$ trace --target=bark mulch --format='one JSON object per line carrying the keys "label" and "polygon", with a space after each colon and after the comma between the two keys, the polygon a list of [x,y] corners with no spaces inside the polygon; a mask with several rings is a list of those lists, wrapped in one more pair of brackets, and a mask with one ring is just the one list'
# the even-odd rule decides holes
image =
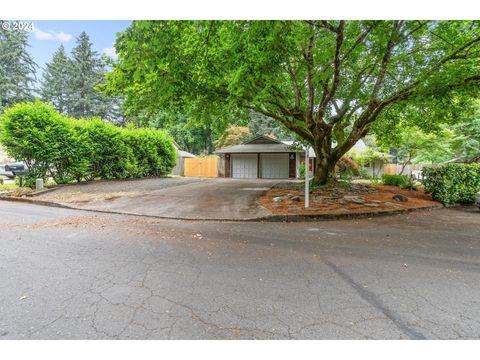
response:
{"label": "bark mulch", "polygon": [[[378,186],[359,184],[352,184],[345,186],[338,187],[317,189],[310,192],[310,209],[304,209],[305,203],[303,185],[301,189],[297,184],[290,185],[287,183],[271,189],[263,196],[259,200],[260,204],[270,210],[274,214],[284,215],[293,214],[308,214],[315,215],[332,214],[337,215],[361,213],[387,212],[396,210],[435,207],[440,207],[441,204],[433,200],[429,194],[425,194],[422,190],[412,190],[400,189],[399,187],[382,185]],[[394,195],[401,195],[406,196],[408,200],[404,202],[393,199]]]}

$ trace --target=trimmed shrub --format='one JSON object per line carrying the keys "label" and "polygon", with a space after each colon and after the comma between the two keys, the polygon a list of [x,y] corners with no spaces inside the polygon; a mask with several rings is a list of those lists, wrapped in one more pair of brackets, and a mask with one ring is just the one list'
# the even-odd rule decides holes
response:
{"label": "trimmed shrub", "polygon": [[36,178],[46,178],[50,176],[58,183],[67,183],[74,180],[115,179],[149,176],[166,176],[176,164],[176,152],[171,137],[162,130],[155,129],[119,128],[98,118],[88,119],[74,119],[59,114],[50,105],[38,102],[18,104],[6,110],[0,118],[0,141],[5,147],[9,155],[20,161],[24,161],[30,170],[25,182],[28,186],[34,184]]}
{"label": "trimmed shrub", "polygon": [[435,167],[422,168],[422,173],[424,177],[423,181],[425,188],[425,192],[432,194],[433,199],[440,201],[446,205],[463,204],[469,204],[474,202],[476,193],[480,191],[480,164],[455,164],[453,163]]}
{"label": "trimmed shrub", "polygon": [[145,128],[138,129],[134,129],[132,125],[122,131],[123,140],[130,148],[135,149],[134,154],[135,160],[137,167],[135,171],[137,176],[161,176],[169,173],[176,163],[176,150],[170,137],[165,132],[157,130]]}
{"label": "trimmed shrub", "polygon": [[399,175],[386,174],[382,175],[382,183],[385,185],[397,186],[401,187],[405,187],[408,185],[409,181],[408,176],[404,175]]}

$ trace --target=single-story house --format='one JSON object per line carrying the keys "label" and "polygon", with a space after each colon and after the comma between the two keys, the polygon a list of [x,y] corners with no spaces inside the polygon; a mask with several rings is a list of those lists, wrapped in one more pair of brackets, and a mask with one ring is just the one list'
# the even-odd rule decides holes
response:
{"label": "single-story house", "polygon": [[[280,141],[264,135],[257,137],[242,144],[228,147],[215,151],[215,153],[223,157],[225,166],[224,172],[226,177],[240,178],[288,179],[300,178],[300,164],[305,161],[305,150],[292,147],[293,141]],[[309,154],[309,162],[310,176],[312,176],[315,165],[315,152],[310,147]]]}
{"label": "single-story house", "polygon": [[186,151],[180,149],[179,145],[174,141],[174,146],[176,150],[177,156],[177,162],[175,166],[172,170],[172,175],[184,176],[184,159],[187,158],[193,158],[197,157],[193,154]]}

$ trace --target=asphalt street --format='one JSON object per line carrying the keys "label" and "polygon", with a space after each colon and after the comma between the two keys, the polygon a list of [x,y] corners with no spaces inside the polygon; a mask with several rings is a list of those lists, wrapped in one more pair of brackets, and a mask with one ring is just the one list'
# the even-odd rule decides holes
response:
{"label": "asphalt street", "polygon": [[0,209],[0,339],[473,339],[480,339],[480,213],[474,210],[442,209],[369,219],[295,223],[213,222],[166,220],[61,209],[1,201]]}

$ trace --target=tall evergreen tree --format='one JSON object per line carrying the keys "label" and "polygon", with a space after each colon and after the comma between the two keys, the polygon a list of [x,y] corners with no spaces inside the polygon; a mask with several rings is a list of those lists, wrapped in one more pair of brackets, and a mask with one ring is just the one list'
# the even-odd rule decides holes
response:
{"label": "tall evergreen tree", "polygon": [[62,44],[54,54],[51,62],[47,64],[43,75],[43,79],[41,83],[42,86],[40,94],[43,101],[50,102],[54,105],[57,111],[64,113],[69,113],[69,97],[72,93],[69,84],[71,73],[71,62],[65,52],[63,45]]}
{"label": "tall evergreen tree", "polygon": [[98,53],[92,49],[92,45],[87,34],[83,31],[77,39],[77,46],[72,50],[69,87],[71,90],[69,97],[69,102],[68,111],[69,115],[76,117],[89,117],[94,116],[107,117],[109,109],[109,102],[106,96],[95,88],[104,81],[104,76],[105,70],[104,65]]}
{"label": "tall evergreen tree", "polygon": [[28,39],[27,32],[23,31],[15,31],[5,30],[0,25],[0,113],[7,107],[19,102],[27,101],[33,99],[34,83],[36,79],[35,75],[37,66],[30,55],[27,50],[28,46],[27,39]]}

